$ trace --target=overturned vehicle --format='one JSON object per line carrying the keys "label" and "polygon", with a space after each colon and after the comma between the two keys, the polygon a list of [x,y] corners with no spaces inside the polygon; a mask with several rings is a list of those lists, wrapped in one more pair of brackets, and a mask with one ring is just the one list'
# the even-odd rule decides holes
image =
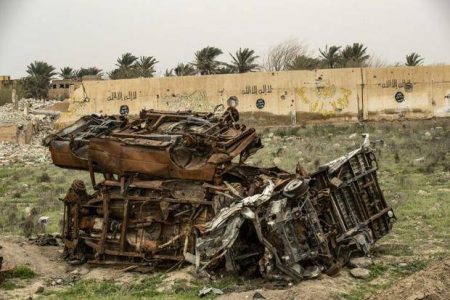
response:
{"label": "overturned vehicle", "polygon": [[224,269],[242,274],[258,274],[267,278],[297,280],[317,277],[321,272],[335,275],[354,253],[367,254],[372,244],[390,231],[395,215],[385,201],[377,180],[377,162],[367,137],[361,147],[319,168],[316,172],[307,174],[300,165],[294,174],[275,168],[262,168],[246,165],[244,161],[262,146],[259,136],[254,129],[238,123],[239,113],[231,107],[220,113],[172,112],[144,110],[137,117],[115,116],[85,116],[72,125],[45,139],[55,165],[65,168],[89,171],[94,192],[89,194],[84,182],[75,180],[64,198],[64,219],[63,236],[67,258],[73,262],[88,262],[96,264],[118,264],[165,268],[184,262],[192,263],[199,270]]}

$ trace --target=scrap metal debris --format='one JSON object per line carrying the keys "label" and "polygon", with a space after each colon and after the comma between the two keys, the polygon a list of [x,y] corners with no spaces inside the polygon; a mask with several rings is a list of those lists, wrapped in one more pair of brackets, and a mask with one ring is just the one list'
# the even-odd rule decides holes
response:
{"label": "scrap metal debris", "polygon": [[270,279],[298,280],[317,277],[322,273],[336,274],[354,252],[368,253],[372,244],[390,231],[395,216],[391,208],[387,205],[377,180],[377,161],[367,136],[361,147],[319,168],[316,172],[309,174],[300,166],[294,174],[276,168],[263,168],[246,165],[245,160],[262,146],[259,136],[254,129],[238,123],[239,115],[235,108],[229,107],[224,113],[168,112],[143,110],[138,117],[86,115],[74,124],[45,139],[45,144],[49,147],[54,164],[65,168],[89,171],[94,192],[89,194],[84,182],[75,180],[64,198],[64,219],[63,236],[67,258],[71,261],[99,264],[146,264],[153,267],[170,267],[183,261],[193,264],[200,271],[219,269],[248,274],[257,274]]}

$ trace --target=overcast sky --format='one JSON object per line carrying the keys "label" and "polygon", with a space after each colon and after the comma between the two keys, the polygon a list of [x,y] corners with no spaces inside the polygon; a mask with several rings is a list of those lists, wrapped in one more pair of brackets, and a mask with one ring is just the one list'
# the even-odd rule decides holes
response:
{"label": "overcast sky", "polygon": [[166,68],[172,68],[179,62],[191,62],[196,50],[209,45],[221,48],[225,52],[220,60],[228,61],[228,53],[242,47],[252,48],[262,57],[271,46],[287,39],[297,39],[308,44],[312,52],[317,55],[317,48],[330,44],[343,45],[354,42],[361,42],[368,46],[368,50],[390,63],[403,62],[406,54],[415,51],[425,57],[425,64],[450,63],[450,0],[224,0],[220,1],[180,0],[143,1],[133,0],[120,1],[94,0],[0,0],[0,75],[11,75],[14,79],[25,75],[26,65],[35,60],[43,60],[58,68],[69,66],[74,68],[96,66],[106,71],[113,69],[118,56],[125,52],[130,52],[137,56],[154,56],[158,59],[157,72],[161,75]]}

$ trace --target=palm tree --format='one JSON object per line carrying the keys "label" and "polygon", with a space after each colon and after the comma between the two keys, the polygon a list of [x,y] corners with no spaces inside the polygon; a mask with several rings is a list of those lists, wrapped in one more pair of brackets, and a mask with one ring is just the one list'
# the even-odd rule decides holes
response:
{"label": "palm tree", "polygon": [[85,76],[101,76],[102,74],[102,70],[97,68],[98,67],[91,67],[87,68],[80,68],[76,73],[76,77],[80,79],[81,79]]}
{"label": "palm tree", "polygon": [[221,49],[214,47],[208,46],[196,52],[195,53],[195,61],[191,64],[196,67],[197,71],[202,75],[213,74],[217,73],[219,67],[222,63],[216,60],[217,56],[221,55],[223,53]]}
{"label": "palm tree", "polygon": [[153,74],[155,71],[154,67],[157,62],[158,64],[158,62],[154,57],[150,56],[142,56],[137,60],[135,60],[135,62],[132,67],[135,71],[136,78],[137,77],[153,77]]}
{"label": "palm tree", "polygon": [[320,60],[316,58],[311,57],[304,55],[299,55],[294,58],[294,59],[290,65],[288,65],[288,69],[291,70],[311,70],[316,69],[320,67]]}
{"label": "palm tree", "polygon": [[412,52],[411,54],[407,55],[406,56],[406,61],[405,65],[408,66],[415,66],[422,65],[424,60],[418,53]]}
{"label": "palm tree", "polygon": [[340,46],[331,46],[328,48],[327,44],[324,50],[319,49],[319,51],[325,63],[331,68],[335,68],[339,62],[341,58],[340,53],[339,55]]}
{"label": "palm tree", "polygon": [[190,64],[186,64],[180,63],[174,68],[174,72],[176,76],[184,76],[195,75],[196,71],[194,67]]}
{"label": "palm tree", "polygon": [[248,48],[241,49],[241,48],[237,51],[236,52],[234,57],[230,52],[230,55],[232,59],[232,61],[230,65],[231,69],[236,73],[244,73],[253,71],[260,67],[259,66],[259,65],[255,63],[255,61],[259,56],[255,55],[255,51]]}
{"label": "palm tree", "polygon": [[344,66],[349,67],[362,67],[366,61],[370,58],[370,55],[366,54],[367,48],[363,44],[357,43],[353,43],[353,45],[348,45],[341,51],[341,55],[342,61]]}
{"label": "palm tree", "polygon": [[56,75],[55,68],[45,62],[41,61],[35,61],[28,65],[26,71],[29,75],[25,78],[23,82],[26,94],[30,97],[40,99],[46,99],[48,96],[48,91],[51,78]]}
{"label": "palm tree", "polygon": [[115,79],[134,78],[139,77],[139,75],[134,68],[137,62],[138,58],[132,54],[128,52],[123,54],[117,60],[116,66],[118,67],[118,68],[114,70],[109,74],[111,79]]}
{"label": "palm tree", "polygon": [[137,59],[137,57],[128,52],[127,52],[117,59],[117,63],[116,66],[117,66],[121,69],[130,69]]}
{"label": "palm tree", "polygon": [[41,61],[36,61],[27,66],[27,70],[26,71],[29,75],[30,76],[42,76],[46,77],[50,79],[55,75],[56,75],[55,68],[45,62]]}
{"label": "palm tree", "polygon": [[63,67],[62,69],[61,67],[59,74],[61,78],[66,80],[71,79],[72,79],[76,76],[75,75],[74,69],[73,69],[70,67]]}
{"label": "palm tree", "polygon": [[174,75],[173,71],[175,70],[173,69],[166,69],[164,75],[164,77],[173,77]]}

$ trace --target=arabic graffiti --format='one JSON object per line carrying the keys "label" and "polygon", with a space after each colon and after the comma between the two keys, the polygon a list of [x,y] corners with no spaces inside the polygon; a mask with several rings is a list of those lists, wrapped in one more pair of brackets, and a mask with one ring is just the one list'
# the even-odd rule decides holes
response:
{"label": "arabic graffiti", "polygon": [[111,94],[107,97],[107,101],[119,100],[133,100],[137,98],[137,92],[135,91],[128,91],[128,93],[122,93],[122,91],[114,91],[110,93]]}
{"label": "arabic graffiti", "polygon": [[396,89],[400,88],[404,88],[406,92],[412,92],[413,90],[413,86],[414,86],[410,79],[406,80],[388,79],[390,80],[387,80],[383,83],[381,85],[382,88],[392,88]]}
{"label": "arabic graffiti", "polygon": [[244,90],[242,90],[242,94],[263,94],[272,93],[272,86],[269,84],[264,84],[259,90],[257,85],[246,85]]}

